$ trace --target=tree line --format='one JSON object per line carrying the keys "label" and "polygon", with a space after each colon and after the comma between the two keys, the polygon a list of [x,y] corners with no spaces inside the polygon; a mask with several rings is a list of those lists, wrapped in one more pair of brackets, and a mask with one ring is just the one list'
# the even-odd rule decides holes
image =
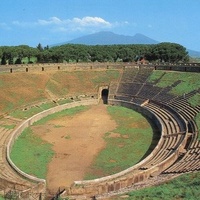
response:
{"label": "tree line", "polygon": [[74,62],[135,62],[145,60],[152,63],[159,62],[167,62],[171,63],[184,62],[189,62],[189,57],[186,48],[179,44],[166,42],[161,43],[149,45],[136,44],[128,45],[97,45],[93,46],[91,45],[69,44],[51,47],[48,46],[44,47],[39,43],[37,47],[30,47],[26,45],[12,46],[0,46],[0,57],[1,65],[11,64],[34,63],[51,63]]}

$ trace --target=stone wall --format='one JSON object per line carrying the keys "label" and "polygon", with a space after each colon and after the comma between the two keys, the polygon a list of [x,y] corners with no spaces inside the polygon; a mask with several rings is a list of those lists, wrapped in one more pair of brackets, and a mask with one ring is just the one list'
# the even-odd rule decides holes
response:
{"label": "stone wall", "polygon": [[[115,192],[124,188],[131,186],[136,183],[147,180],[149,177],[158,175],[164,170],[174,163],[177,159],[180,153],[185,146],[187,139],[187,133],[183,140],[170,156],[160,163],[149,168],[145,170],[137,170],[144,163],[154,157],[155,151],[161,148],[161,143],[160,140],[156,147],[151,153],[151,154],[137,164],[123,171],[116,174],[104,177],[98,179],[82,181],[75,181],[73,186],[67,189],[68,195],[94,195],[98,195],[106,193]],[[147,110],[140,106],[129,102],[122,101],[111,99],[109,99],[109,104],[114,105],[123,106],[135,110],[140,113],[144,115],[150,119],[154,121],[158,128],[159,128],[162,136],[163,133],[162,124],[157,116],[149,110]]]}
{"label": "stone wall", "polygon": [[1,65],[0,70],[0,72],[14,73],[15,72],[32,72],[37,71],[37,72],[41,71],[60,70],[66,71],[83,70],[93,70],[91,69],[97,70],[118,69],[122,69],[131,67],[144,68],[153,68],[156,70],[168,70],[175,71],[196,72],[200,72],[200,65],[199,63],[195,64],[166,64],[157,64],[153,65],[153,64],[148,65],[144,65],[133,63],[45,63],[43,64],[40,63],[36,64],[31,64],[11,65]]}
{"label": "stone wall", "polygon": [[[37,191],[38,189],[37,185],[39,186],[40,184],[40,189],[44,189],[46,182],[46,180],[35,177],[28,174],[19,169],[12,161],[10,157],[10,155],[13,145],[15,141],[19,136],[25,128],[29,127],[31,125],[35,122],[49,115],[63,110],[82,105],[86,105],[97,104],[97,99],[89,99],[87,100],[79,101],[57,106],[44,111],[35,115],[21,123],[12,133],[12,134],[7,145],[6,154],[6,158],[8,162],[13,169],[15,171],[21,176],[25,178],[27,180],[31,182],[33,182],[37,184],[35,188]],[[13,184],[8,182],[7,184]],[[41,188],[41,185],[43,185],[43,188]]]}

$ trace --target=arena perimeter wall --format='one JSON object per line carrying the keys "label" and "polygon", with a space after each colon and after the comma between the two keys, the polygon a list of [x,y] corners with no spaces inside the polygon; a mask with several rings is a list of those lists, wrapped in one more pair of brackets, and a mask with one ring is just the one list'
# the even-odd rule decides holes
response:
{"label": "arena perimeter wall", "polygon": [[[148,169],[139,171],[137,170],[137,173],[134,173],[134,170],[138,169],[147,161],[154,157],[156,151],[161,147],[161,139],[155,148],[150,155],[136,165],[116,174],[104,177],[98,179],[82,181],[75,181],[73,186],[67,189],[67,194],[72,196],[75,195],[85,195],[89,196],[94,195],[99,195],[107,193],[116,192],[132,185],[139,182],[147,180],[149,177],[158,175],[164,170],[174,163],[178,157],[180,152],[184,149],[187,139],[187,133],[184,138],[177,148],[171,155],[162,162]],[[140,113],[152,120],[157,126],[160,130],[161,136],[163,135],[162,124],[158,117],[153,113],[149,110],[145,109],[139,105],[128,102],[118,100],[110,99],[109,102],[110,105],[116,105],[121,106],[135,110]],[[179,120],[185,123],[185,121],[179,116],[177,116]]]}
{"label": "arena perimeter wall", "polygon": [[[129,173],[133,172],[134,170],[139,168],[144,163],[155,155],[155,151],[157,151],[160,147],[160,140],[156,147],[151,154],[139,163],[123,171],[116,174],[104,177],[97,179],[86,181],[75,181],[73,186],[71,188],[67,188],[67,195],[93,195],[114,192],[118,190],[122,189],[131,185],[147,179],[151,176],[154,176],[159,174],[165,169],[171,165],[178,157],[180,151],[185,147],[185,139],[174,152],[174,153],[165,160],[158,165],[156,165],[151,168],[146,170],[142,170],[136,174],[129,175]],[[20,170],[12,161],[10,157],[10,153],[13,145],[15,141],[19,136],[23,130],[31,125],[35,122],[49,115],[62,110],[69,108],[75,107],[81,105],[89,105],[98,103],[98,99],[90,99],[88,100],[80,101],[58,106],[44,111],[35,115],[28,119],[23,122],[14,130],[10,139],[7,146],[7,159],[9,163],[16,172],[21,176],[27,179],[32,182],[34,182],[39,185],[43,184],[43,191],[46,185],[46,181],[30,175]],[[150,111],[145,109],[138,105],[127,102],[115,100],[109,100],[109,105],[117,105],[126,107],[137,111],[141,113],[145,116],[152,120],[157,126],[163,135],[162,128],[162,124],[158,117]]]}
{"label": "arena perimeter wall", "polygon": [[57,70],[64,71],[85,70],[92,70],[92,69],[96,70],[115,69],[124,69],[124,68],[133,66],[134,67],[136,66],[140,68],[150,67],[156,70],[167,70],[172,71],[193,72],[200,72],[200,63],[195,64],[197,63],[190,64],[186,63],[180,64],[151,64],[145,65],[133,63],[70,63],[48,63],[50,64],[45,63],[43,64],[31,64],[11,65],[1,65],[0,68],[0,72],[5,72],[9,73],[18,72],[33,72],[46,71]]}
{"label": "arena perimeter wall", "polygon": [[[19,137],[23,130],[31,125],[35,122],[51,114],[67,109],[82,105],[88,105],[97,104],[99,100],[95,99],[87,99],[89,100],[85,100],[69,103],[62,105],[57,106],[53,108],[51,108],[35,115],[21,123],[12,133],[12,134],[7,145],[6,154],[6,158],[11,167],[21,176],[31,182],[33,182],[39,185],[40,185],[41,191],[46,187],[46,180],[35,177],[28,174],[19,169],[13,162],[10,157],[10,154],[15,141]],[[10,184],[10,182],[8,181],[4,184]],[[41,188],[41,183],[43,186],[43,188]]]}

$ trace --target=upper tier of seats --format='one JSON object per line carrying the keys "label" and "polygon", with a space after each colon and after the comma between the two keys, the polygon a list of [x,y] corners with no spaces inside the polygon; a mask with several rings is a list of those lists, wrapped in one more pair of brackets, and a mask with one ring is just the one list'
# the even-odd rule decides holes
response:
{"label": "upper tier of seats", "polygon": [[[198,128],[195,122],[195,118],[198,113],[200,113],[200,105],[198,104],[199,100],[197,100],[197,105],[191,105],[190,100],[192,98],[196,95],[200,95],[200,85],[198,85],[192,90],[188,92],[177,94],[173,91],[176,87],[180,87],[180,83],[181,84],[186,81],[177,77],[177,80],[171,79],[173,80],[165,80],[166,82],[164,88],[162,85],[163,77],[165,77],[167,73],[172,73],[174,72],[160,71],[155,79],[154,69],[146,67],[128,67],[125,68],[117,87],[113,88],[112,93],[112,97],[117,100],[125,101],[136,104],[140,105],[153,112],[162,120],[164,131],[168,133],[168,134],[163,141],[162,152],[158,153],[156,157],[144,167],[145,169],[150,167],[153,163],[154,166],[157,162],[159,162],[170,154],[170,150],[176,147],[183,136],[181,128],[177,129],[178,125],[176,124],[176,120],[169,120],[170,116],[167,115],[169,111],[176,113],[184,119],[187,126],[187,131],[188,133],[187,138],[187,143],[183,152],[179,156],[176,162],[170,168],[162,173],[168,173],[192,171],[200,169],[200,158],[199,153],[200,143],[198,140]],[[151,78],[153,74],[154,78]],[[191,159],[194,159],[191,163]]]}

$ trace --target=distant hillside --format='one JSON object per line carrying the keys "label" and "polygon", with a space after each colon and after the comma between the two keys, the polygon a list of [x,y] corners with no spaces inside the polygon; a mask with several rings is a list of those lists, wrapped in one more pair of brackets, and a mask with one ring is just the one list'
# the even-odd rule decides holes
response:
{"label": "distant hillside", "polygon": [[72,44],[76,44],[95,45],[105,45],[122,44],[155,44],[159,43],[159,42],[148,37],[144,35],[138,33],[133,36],[128,36],[116,34],[112,32],[104,31],[102,31],[100,32],[88,35],[71,40],[63,43],[58,44],[56,45],[68,44],[68,43]]}
{"label": "distant hillside", "polygon": [[187,50],[189,55],[194,58],[200,58],[200,52],[188,49]]}
{"label": "distant hillside", "polygon": [[[103,31],[92,34],[91,34],[84,36],[65,42],[57,44],[51,45],[52,46],[57,46],[67,44],[75,44],[94,45],[105,45],[124,44],[158,44],[159,42],[142,34],[138,33],[133,36],[128,36],[116,34],[112,32],[106,31]],[[191,57],[198,58],[196,57],[200,58],[200,52],[187,49],[189,56]]]}

